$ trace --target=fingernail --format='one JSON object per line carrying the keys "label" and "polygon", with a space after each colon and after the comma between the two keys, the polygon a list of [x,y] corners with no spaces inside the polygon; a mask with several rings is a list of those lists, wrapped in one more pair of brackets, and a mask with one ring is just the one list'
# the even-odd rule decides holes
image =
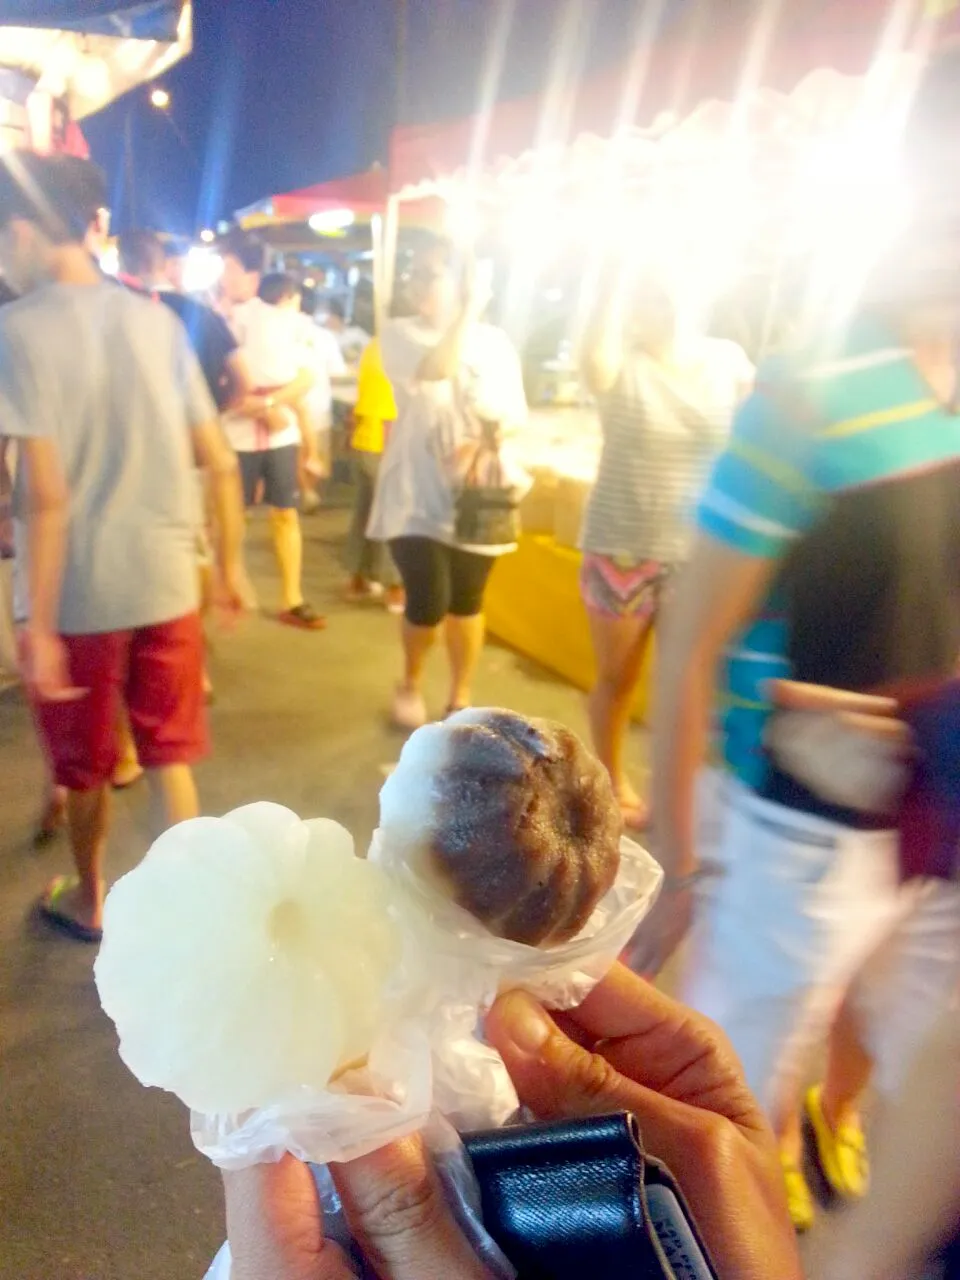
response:
{"label": "fingernail", "polygon": [[540,1050],[551,1034],[552,1026],[550,1021],[539,1005],[529,996],[522,992],[517,991],[508,994],[501,1002],[500,1015],[504,1026],[515,1046],[523,1052],[534,1053]]}

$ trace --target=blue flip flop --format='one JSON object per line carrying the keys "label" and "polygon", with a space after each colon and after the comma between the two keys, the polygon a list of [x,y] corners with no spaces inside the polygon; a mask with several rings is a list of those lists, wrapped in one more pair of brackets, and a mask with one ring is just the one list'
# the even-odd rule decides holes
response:
{"label": "blue flip flop", "polygon": [[41,917],[46,923],[75,940],[89,944],[99,944],[102,940],[102,930],[86,925],[58,908],[56,903],[66,891],[77,886],[79,882],[76,877],[61,876],[53,880],[38,903],[38,910]]}

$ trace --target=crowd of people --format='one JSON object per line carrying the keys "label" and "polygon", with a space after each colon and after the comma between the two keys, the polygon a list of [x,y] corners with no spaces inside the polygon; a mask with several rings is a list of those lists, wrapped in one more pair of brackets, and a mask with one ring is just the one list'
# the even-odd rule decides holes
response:
{"label": "crowd of people", "polygon": [[[928,1102],[955,1112],[960,903],[955,854],[901,871],[897,826],[918,750],[904,723],[913,693],[950,686],[960,654],[960,435],[956,355],[960,318],[960,218],[948,163],[960,131],[960,58],[952,52],[931,68],[919,92],[903,147],[917,210],[907,233],[870,280],[855,318],[827,324],[756,370],[735,343],[681,336],[666,284],[613,269],[602,283],[583,345],[584,375],[601,412],[604,450],[583,533],[582,592],[598,664],[589,706],[592,735],[630,831],[643,831],[666,874],[662,894],[623,957],[638,974],[655,975],[685,941],[681,996],[707,1023],[618,968],[561,1030],[526,996],[505,996],[486,1024],[531,1111],[547,1118],[628,1107],[640,1115],[649,1146],[672,1162],[722,1276],[800,1276],[794,1233],[812,1227],[817,1207],[805,1174],[805,1140],[834,1196],[861,1204],[826,1232],[817,1276],[903,1280],[957,1223],[960,1144]],[[190,767],[206,750],[203,608],[240,612],[254,602],[243,562],[244,507],[266,504],[279,574],[282,624],[318,631],[325,622],[303,595],[300,501],[323,472],[331,386],[345,366],[301,307],[297,283],[266,271],[261,246],[239,235],[223,244],[224,272],[217,299],[191,300],[173,286],[158,238],[142,232],[123,241],[121,282],[102,277],[87,242],[103,193],[86,161],[25,158],[23,168],[0,167],[0,261],[19,302],[0,309],[0,426],[15,475],[17,620],[25,679],[56,798],[65,810],[77,875],[55,880],[40,903],[47,920],[84,942],[100,938],[110,789],[129,737],[152,788],[158,830],[200,811]],[[523,483],[510,447],[527,414],[519,358],[503,332],[483,320],[486,302],[468,265],[440,241],[415,258],[397,313],[363,349],[351,455],[357,500],[347,550],[349,600],[376,597],[401,614],[402,675],[393,695],[392,718],[407,731],[471,703],[490,568],[516,545],[515,509],[496,498]],[[225,1179],[235,1278],[348,1274],[322,1243],[320,1219],[295,1161]],[[344,1169],[341,1188],[384,1276],[480,1275],[451,1219],[426,1211],[393,1228],[369,1212],[406,1179],[429,1204],[438,1191],[422,1148],[413,1143]],[[655,621],[660,636],[650,807],[627,778],[623,756],[630,706]],[[441,632],[450,668],[445,707],[427,708],[421,681]],[[869,1087],[879,1098],[874,1192],[860,1105]],[[909,1133],[925,1133],[929,1148],[911,1152],[912,1188],[897,1178]],[[472,486],[492,504],[463,503]]]}

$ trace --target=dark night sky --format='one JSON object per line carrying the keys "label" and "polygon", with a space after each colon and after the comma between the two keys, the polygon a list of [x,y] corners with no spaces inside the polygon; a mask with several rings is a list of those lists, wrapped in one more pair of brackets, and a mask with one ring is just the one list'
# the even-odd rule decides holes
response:
{"label": "dark night sky", "polygon": [[[266,196],[365,168],[377,159],[384,159],[396,102],[397,0],[195,0],[195,53],[164,79],[174,99],[170,121],[149,108],[144,91],[129,96],[84,125],[94,153],[111,178],[114,209],[121,223],[129,221],[130,207],[125,181],[123,137],[128,122],[132,130],[137,221],[160,227],[190,231]],[[404,117],[416,122],[468,114],[478,100],[480,79],[499,4],[511,0],[408,0],[408,58]],[[575,43],[592,69],[608,64],[620,53],[646,0],[515,0],[499,96],[513,97],[537,90],[545,80],[563,23],[577,22]]]}

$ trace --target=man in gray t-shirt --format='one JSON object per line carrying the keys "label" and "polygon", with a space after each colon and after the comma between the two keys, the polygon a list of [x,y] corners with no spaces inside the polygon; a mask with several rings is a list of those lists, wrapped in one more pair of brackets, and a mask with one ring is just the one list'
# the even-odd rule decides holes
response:
{"label": "man in gray t-shirt", "polygon": [[185,330],[170,310],[104,279],[84,249],[84,236],[102,199],[98,170],[84,160],[23,155],[0,167],[0,267],[23,297],[0,312],[0,434],[18,441],[19,459],[14,508],[18,531],[18,599],[25,670],[40,732],[58,785],[68,789],[68,814],[77,878],[59,877],[43,895],[41,913],[77,939],[99,941],[104,888],[101,872],[107,833],[107,793],[117,754],[115,724],[123,701],[140,756],[167,824],[197,815],[198,805],[190,767],[207,749],[202,680],[203,659],[195,549],[199,515],[193,470],[195,461],[209,470],[219,523],[223,599],[238,608],[244,588],[240,553],[242,514],[237,468]]}

